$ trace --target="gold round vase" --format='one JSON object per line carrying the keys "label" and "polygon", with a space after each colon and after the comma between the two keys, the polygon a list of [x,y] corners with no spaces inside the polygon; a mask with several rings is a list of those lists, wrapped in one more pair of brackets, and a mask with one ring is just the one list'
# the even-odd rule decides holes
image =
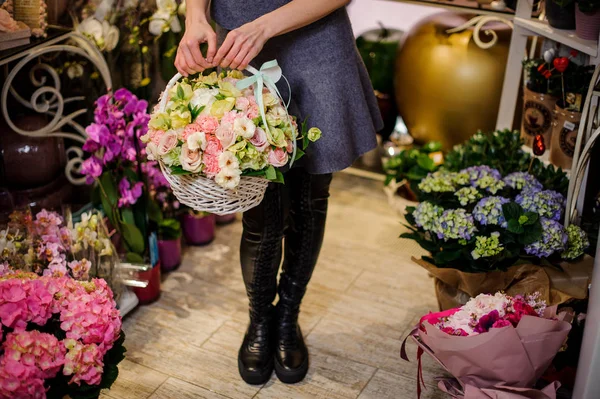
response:
{"label": "gold round vase", "polygon": [[554,119],[552,131],[552,144],[550,150],[550,162],[564,169],[571,169],[575,147],[579,125],[582,114],[578,112],[569,111],[559,107],[557,103],[554,112]]}
{"label": "gold round vase", "polygon": [[[496,123],[510,39],[511,31],[506,25],[497,23],[488,23],[485,28],[495,31],[499,37],[497,43],[489,49],[481,49],[473,42],[473,28],[450,34],[446,31],[466,23],[472,16],[449,13],[435,14],[424,20],[409,32],[397,56],[395,68],[395,92],[399,111],[410,133],[418,142],[441,141],[445,150],[465,141],[479,130],[492,131]],[[489,38],[482,30],[480,37],[485,43]]]}
{"label": "gold round vase", "polygon": [[527,147],[532,147],[533,141],[536,135],[542,134],[547,151],[550,147],[553,128],[553,111],[558,98],[548,94],[534,92],[526,87],[524,87],[523,106],[523,112],[521,128],[521,137]]}

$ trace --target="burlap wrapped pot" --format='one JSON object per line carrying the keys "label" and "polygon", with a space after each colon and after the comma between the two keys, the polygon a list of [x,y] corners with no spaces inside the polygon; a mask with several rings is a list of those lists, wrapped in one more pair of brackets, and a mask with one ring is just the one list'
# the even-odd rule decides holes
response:
{"label": "burlap wrapped pot", "polygon": [[523,113],[521,129],[521,136],[524,141],[526,146],[531,147],[535,136],[539,134],[543,136],[547,150],[551,143],[553,112],[555,105],[558,99],[552,95],[535,92],[524,86],[523,109]]}
{"label": "burlap wrapped pot", "polygon": [[578,131],[580,121],[582,114],[578,112],[569,111],[559,107],[557,103],[555,107],[550,152],[550,159],[551,163],[564,169],[571,169]]}

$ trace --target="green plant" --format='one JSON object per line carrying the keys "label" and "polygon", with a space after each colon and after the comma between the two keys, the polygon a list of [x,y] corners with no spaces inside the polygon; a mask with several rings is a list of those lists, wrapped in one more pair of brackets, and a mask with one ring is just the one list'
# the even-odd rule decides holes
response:
{"label": "green plant", "polygon": [[520,171],[528,171],[538,179],[546,187],[551,187],[565,196],[568,188],[568,178],[562,169],[551,165],[547,166],[536,157],[532,162],[532,155],[522,150],[523,142],[518,131],[499,130],[489,134],[478,132],[463,144],[457,146],[445,156],[444,168],[450,171],[456,172],[471,166],[487,165],[500,171],[502,175]]}
{"label": "green plant", "polygon": [[158,230],[159,238],[163,240],[171,240],[178,239],[182,234],[180,221],[172,218],[162,219],[158,224]]}
{"label": "green plant", "polygon": [[598,0],[576,0],[576,3],[579,9],[582,13],[589,14],[600,9],[600,1]]}
{"label": "green plant", "polygon": [[437,170],[439,166],[432,158],[431,154],[440,151],[442,147],[441,143],[437,142],[430,142],[419,148],[415,148],[401,151],[399,154],[395,155],[386,162],[384,166],[386,173],[385,185],[389,184],[393,181],[400,182],[404,180],[411,182],[420,180],[427,176],[427,174]]}
{"label": "green plant", "polygon": [[545,61],[542,59],[527,59],[523,61],[523,66],[526,78],[526,87],[533,92],[554,95],[560,94],[561,86],[560,75],[555,74],[550,76],[550,78],[546,78],[540,70],[540,67],[544,65]]}

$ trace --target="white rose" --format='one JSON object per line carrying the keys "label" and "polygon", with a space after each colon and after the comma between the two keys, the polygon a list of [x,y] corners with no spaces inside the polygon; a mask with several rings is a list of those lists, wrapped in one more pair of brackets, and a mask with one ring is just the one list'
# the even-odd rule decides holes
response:
{"label": "white rose", "polygon": [[206,140],[206,136],[204,132],[195,132],[188,136],[187,141],[187,145],[190,150],[194,151],[199,149],[203,150],[205,149],[207,144]]}
{"label": "white rose", "polygon": [[165,155],[175,148],[178,142],[178,136],[177,132],[173,130],[169,130],[162,136],[159,142],[157,151],[158,155],[163,156]]}
{"label": "white rose", "polygon": [[219,164],[220,169],[239,169],[239,162],[236,156],[232,152],[228,151],[223,151],[219,156],[218,160]]}
{"label": "white rose", "polygon": [[232,169],[221,169],[221,171],[217,174],[215,178],[215,182],[224,188],[231,190],[235,189],[239,184],[240,180],[241,172],[240,170]]}
{"label": "white rose", "polygon": [[218,89],[213,89],[204,88],[195,90],[191,99],[190,104],[195,107],[199,107],[203,106],[209,108],[215,100],[215,96],[220,93]]}
{"label": "white rose", "polygon": [[202,165],[202,155],[199,150],[192,150],[188,147],[187,143],[183,143],[182,150],[180,156],[180,160],[183,170],[189,171],[193,173],[197,173],[201,171]]}
{"label": "white rose", "polygon": [[253,122],[249,119],[245,117],[235,119],[233,127],[236,136],[240,136],[245,139],[249,139],[253,137],[255,133],[256,127]]}

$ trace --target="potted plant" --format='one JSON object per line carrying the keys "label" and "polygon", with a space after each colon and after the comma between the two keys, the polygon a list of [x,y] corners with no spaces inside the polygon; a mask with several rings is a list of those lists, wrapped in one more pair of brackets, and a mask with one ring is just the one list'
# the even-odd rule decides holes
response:
{"label": "potted plant", "polygon": [[213,241],[215,236],[215,228],[216,222],[215,215],[204,212],[198,212],[190,209],[182,215],[182,228],[184,237],[187,244],[192,245],[205,245]]}
{"label": "potted plant", "polygon": [[600,0],[576,0],[577,7],[575,11],[576,21],[576,35],[581,38],[587,40],[598,40],[600,35]]}
{"label": "potted plant", "polygon": [[574,0],[546,0],[545,5],[546,15],[549,25],[558,29],[564,29],[571,30],[576,28],[575,20],[575,4]]}
{"label": "potted plant", "polygon": [[235,214],[223,215],[217,215],[215,216],[217,225],[226,225],[232,223],[236,220],[236,214],[234,213]]}
{"label": "potted plant", "polygon": [[555,76],[547,76],[548,73],[544,59],[528,59],[523,62],[525,77],[525,85],[523,91],[523,114],[521,128],[521,136],[528,147],[531,147],[535,136],[539,134],[543,136],[545,143],[550,143],[552,128],[552,111],[556,102],[559,99],[555,95],[560,88],[560,80]]}

